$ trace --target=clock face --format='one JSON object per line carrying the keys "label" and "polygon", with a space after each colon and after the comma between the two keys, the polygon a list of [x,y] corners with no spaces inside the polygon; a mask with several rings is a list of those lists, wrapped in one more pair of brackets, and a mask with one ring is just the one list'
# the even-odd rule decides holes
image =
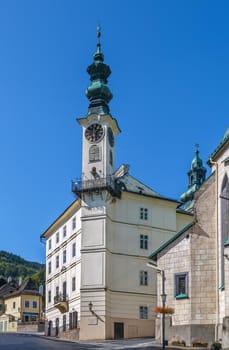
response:
{"label": "clock face", "polygon": [[102,138],[104,133],[102,125],[101,125],[97,123],[93,123],[95,124],[91,124],[85,131],[85,136],[88,141],[92,143],[97,142],[99,142]]}
{"label": "clock face", "polygon": [[113,147],[114,145],[114,136],[111,128],[109,126],[108,131],[108,138],[110,146]]}

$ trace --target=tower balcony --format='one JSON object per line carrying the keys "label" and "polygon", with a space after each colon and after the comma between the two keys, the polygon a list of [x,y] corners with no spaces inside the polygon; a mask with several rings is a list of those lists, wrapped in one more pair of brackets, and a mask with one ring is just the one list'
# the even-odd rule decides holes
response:
{"label": "tower balcony", "polygon": [[64,313],[68,311],[69,307],[69,299],[67,294],[61,294],[61,293],[55,296],[54,297],[54,307],[55,307],[62,313]]}
{"label": "tower balcony", "polygon": [[72,181],[72,192],[81,197],[83,193],[94,193],[92,192],[98,193],[103,190],[107,190],[113,196],[120,197],[120,191],[116,189],[115,180],[113,176],[107,176],[109,177],[100,178],[100,177],[89,180]]}

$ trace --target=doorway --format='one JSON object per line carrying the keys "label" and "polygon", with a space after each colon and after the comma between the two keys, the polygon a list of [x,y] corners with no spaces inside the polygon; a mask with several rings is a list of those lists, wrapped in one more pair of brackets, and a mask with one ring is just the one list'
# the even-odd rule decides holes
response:
{"label": "doorway", "polygon": [[55,332],[55,336],[58,337],[59,333],[59,318],[56,318],[56,323]]}
{"label": "doorway", "polygon": [[52,321],[49,321],[48,324],[48,336],[51,336],[52,330]]}
{"label": "doorway", "polygon": [[115,322],[114,325],[114,339],[123,339],[124,337],[124,323],[120,322]]}

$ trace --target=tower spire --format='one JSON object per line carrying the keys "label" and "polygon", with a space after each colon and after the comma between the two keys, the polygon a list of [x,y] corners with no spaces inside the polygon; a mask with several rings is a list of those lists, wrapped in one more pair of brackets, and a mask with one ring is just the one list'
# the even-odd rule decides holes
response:
{"label": "tower spire", "polygon": [[206,169],[203,165],[202,159],[199,156],[199,144],[195,144],[195,155],[193,159],[191,164],[191,168],[188,172],[188,180],[189,178],[188,186],[188,190],[181,195],[180,198],[181,200],[184,204],[184,208],[188,210],[192,208],[193,204],[194,194],[205,180],[206,174]]}
{"label": "tower spire", "polygon": [[96,51],[93,56],[94,61],[89,67],[88,65],[87,71],[90,76],[91,84],[86,90],[86,95],[90,102],[88,110],[88,115],[93,114],[109,114],[109,102],[113,96],[107,84],[108,83],[107,79],[111,73],[110,67],[104,63],[104,56],[101,49],[101,28],[99,24],[97,27],[97,36],[98,40],[97,44]]}
{"label": "tower spire", "polygon": [[100,46],[100,42],[101,32],[101,28],[100,24],[98,24],[97,29],[97,35],[98,41],[97,46]]}

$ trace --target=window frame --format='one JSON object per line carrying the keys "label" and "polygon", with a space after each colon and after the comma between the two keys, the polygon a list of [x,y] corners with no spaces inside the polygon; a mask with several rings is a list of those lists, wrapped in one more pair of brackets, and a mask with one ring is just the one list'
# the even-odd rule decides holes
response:
{"label": "window frame", "polygon": [[72,278],[72,291],[73,293],[76,289],[76,278],[74,275]]}
{"label": "window frame", "polygon": [[144,207],[140,207],[140,220],[144,220],[147,221],[148,219],[148,215],[149,213],[148,208]]}
{"label": "window frame", "polygon": [[76,255],[76,242],[73,242],[72,245],[72,257],[75,257]]}
{"label": "window frame", "polygon": [[72,229],[73,231],[76,227],[76,217],[73,217],[72,222]]}
{"label": "window frame", "polygon": [[[183,299],[188,298],[189,293],[188,292],[189,285],[188,280],[188,272],[181,272],[179,273],[175,273],[174,276],[174,295],[175,299]],[[182,287],[180,285],[181,279],[184,279],[184,291],[180,291],[180,290]]]}
{"label": "window frame", "polygon": [[67,260],[67,251],[65,248],[63,251],[63,264],[66,264]]}
{"label": "window frame", "polygon": [[51,250],[52,248],[52,241],[51,237],[48,241],[48,250]]}
{"label": "window frame", "polygon": [[142,270],[140,272],[140,286],[148,286],[148,271]]}
{"label": "window frame", "polygon": [[51,274],[52,269],[51,262],[50,260],[48,263],[48,274]]}
{"label": "window frame", "polygon": [[49,290],[48,293],[48,303],[51,303],[51,290]]}
{"label": "window frame", "polygon": [[140,305],[139,308],[139,319],[149,319],[149,310],[148,306]]}
{"label": "window frame", "polygon": [[65,224],[63,227],[63,237],[64,239],[67,235],[67,227]]}
{"label": "window frame", "polygon": [[140,249],[148,250],[148,246],[149,236],[145,234],[140,234]]}
{"label": "window frame", "polygon": [[67,318],[66,314],[64,315],[63,316],[63,332],[66,332],[67,330]]}
{"label": "window frame", "polygon": [[59,254],[58,256],[57,254],[56,259],[56,268],[59,268],[60,264]]}
{"label": "window frame", "polygon": [[89,149],[89,163],[92,163],[97,162],[101,160],[101,154],[100,147],[97,145],[92,145]]}

